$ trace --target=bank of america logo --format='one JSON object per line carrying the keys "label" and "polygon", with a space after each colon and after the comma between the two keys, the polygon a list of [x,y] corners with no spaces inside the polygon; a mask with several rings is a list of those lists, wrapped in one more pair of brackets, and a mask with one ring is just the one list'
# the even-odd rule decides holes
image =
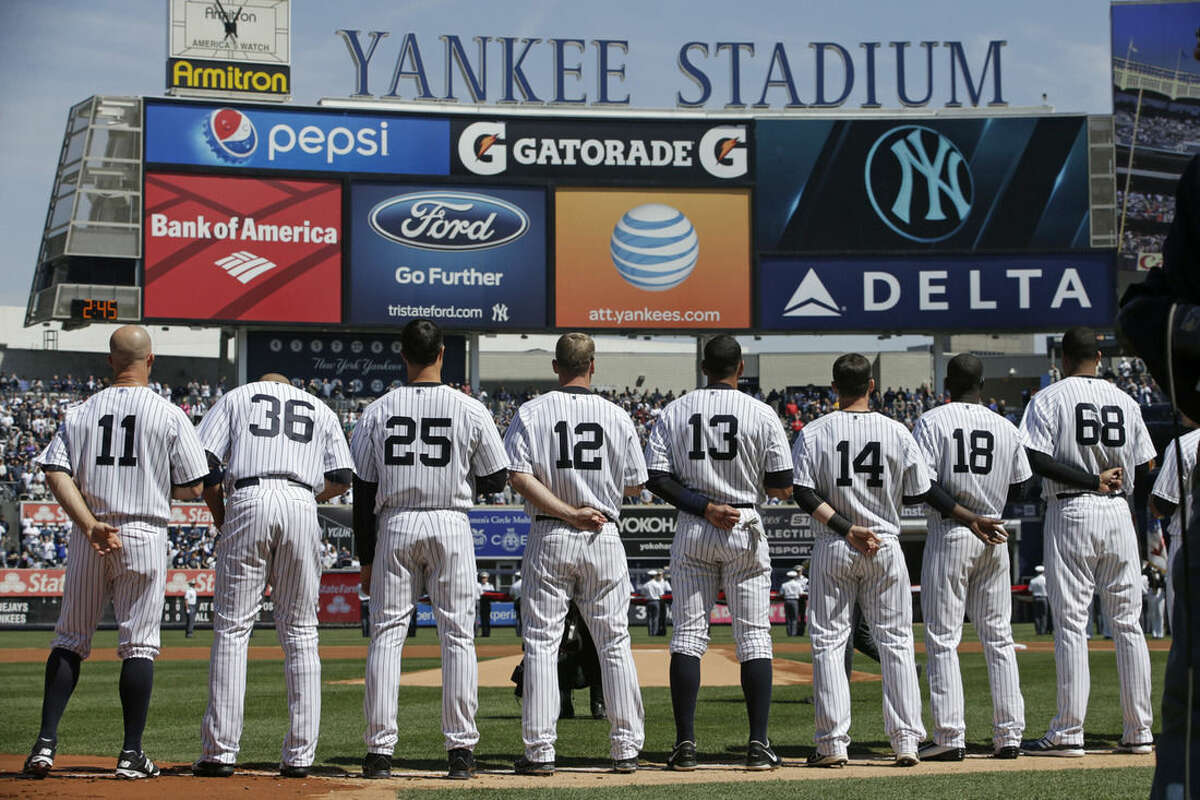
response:
{"label": "bank of america logo", "polygon": [[841,316],[841,311],[827,289],[816,274],[815,269],[810,269],[792,295],[785,306],[783,317],[820,317]]}
{"label": "bank of america logo", "polygon": [[238,251],[227,257],[218,260],[214,263],[242,283],[247,284],[268,271],[275,268],[277,264],[265,258],[259,257],[247,251]]}

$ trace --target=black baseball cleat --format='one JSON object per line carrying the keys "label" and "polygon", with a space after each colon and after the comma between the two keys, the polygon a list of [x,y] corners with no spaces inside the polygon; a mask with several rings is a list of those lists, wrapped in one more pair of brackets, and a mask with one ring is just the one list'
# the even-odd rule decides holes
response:
{"label": "black baseball cleat", "polygon": [[782,765],[782,760],[773,750],[768,741],[767,743],[751,740],[748,744],[745,765],[746,770],[776,770]]}
{"label": "black baseball cleat", "polygon": [[304,766],[281,764],[279,772],[280,776],[287,778],[308,778],[311,770],[309,766]]}
{"label": "black baseball cleat", "polygon": [[1154,750],[1153,742],[1137,743],[1129,743],[1122,740],[1115,749],[1119,753],[1142,754],[1151,754]]}
{"label": "black baseball cleat", "polygon": [[613,768],[615,772],[623,774],[628,774],[636,772],[639,767],[639,760],[637,755],[628,758],[618,759],[614,759],[613,764]]}
{"label": "black baseball cleat", "polygon": [[448,771],[447,778],[455,780],[467,780],[475,775],[476,764],[472,750],[464,748],[459,748],[448,751]]}
{"label": "black baseball cleat", "polygon": [[942,745],[931,742],[923,745],[918,749],[917,756],[922,761],[962,761],[965,756],[965,747]]}
{"label": "black baseball cleat", "polygon": [[56,741],[40,738],[36,740],[30,754],[24,762],[23,773],[38,779],[44,779],[53,767],[54,760],[56,753]]}
{"label": "black baseball cleat", "polygon": [[194,762],[191,769],[193,776],[202,777],[217,777],[222,778],[231,777],[235,771],[235,765],[203,760],[199,760]]}
{"label": "black baseball cleat", "polygon": [[848,762],[848,757],[844,754],[823,754],[818,751],[816,751],[806,758],[806,766],[810,767],[839,768],[844,767]]}
{"label": "black baseball cleat", "polygon": [[555,770],[555,761],[543,762],[534,762],[523,756],[514,761],[514,772],[519,775],[546,776],[550,776],[554,774]]}
{"label": "black baseball cleat", "polygon": [[115,772],[116,777],[124,779],[141,779],[159,777],[160,769],[148,758],[144,752],[136,752],[123,750],[119,755]]}
{"label": "black baseball cleat", "polygon": [[1048,739],[1043,737],[1036,740],[1026,740],[1022,742],[1020,749],[1022,754],[1029,756],[1073,757],[1083,757],[1086,753],[1082,745],[1070,744],[1054,744]]}
{"label": "black baseball cleat", "polygon": [[362,771],[363,777],[371,779],[379,779],[391,777],[391,767],[392,761],[391,756],[379,753],[368,753],[364,758],[362,764]]}
{"label": "black baseball cleat", "polygon": [[675,771],[691,771],[697,769],[696,742],[689,740],[685,740],[674,745],[672,751],[667,760],[667,769]]}
{"label": "black baseball cleat", "polygon": [[1007,745],[996,750],[993,755],[994,758],[1008,760],[1017,759],[1020,754],[1020,747],[1013,745]]}
{"label": "black baseball cleat", "polygon": [[594,701],[590,703],[590,708],[592,719],[601,720],[607,718],[607,713],[605,703],[602,701]]}

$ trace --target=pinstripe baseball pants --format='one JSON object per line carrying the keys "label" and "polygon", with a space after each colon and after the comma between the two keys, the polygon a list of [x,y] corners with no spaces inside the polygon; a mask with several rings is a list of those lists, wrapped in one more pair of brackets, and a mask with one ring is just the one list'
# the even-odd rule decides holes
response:
{"label": "pinstripe baseball pants", "polygon": [[930,524],[923,555],[921,601],[928,658],[927,664],[934,743],[955,747],[965,747],[965,706],[957,648],[961,640],[964,612],[969,615],[978,632],[987,665],[993,704],[993,747],[1019,746],[1024,728],[1024,707],[1011,627],[1010,557],[1007,544],[993,546],[983,543],[966,527],[936,520]]}
{"label": "pinstripe baseball pants", "polygon": [[88,539],[81,530],[72,525],[61,609],[51,647],[69,650],[86,659],[90,653],[92,639],[107,600],[111,598],[118,627],[118,656],[122,659],[136,658],[155,659],[160,651],[160,628],[163,612],[167,555],[167,529],[139,522],[125,522],[118,525],[122,548],[103,557],[93,550]]}
{"label": "pinstripe baseball pants", "polygon": [[418,510],[384,509],[379,515],[377,548],[371,584],[371,638],[366,665],[364,707],[367,726],[364,738],[369,753],[393,754],[398,735],[397,718],[402,651],[415,603],[423,587],[431,599],[441,646],[443,683],[442,698],[442,722],[446,749],[473,749],[479,738],[476,725],[478,669],[473,634],[477,582],[473,540],[467,513],[457,510]]}
{"label": "pinstripe baseball pants", "polygon": [[912,602],[908,570],[897,538],[882,535],[880,549],[873,558],[860,555],[843,538],[818,534],[814,543],[810,573],[809,618],[814,670],[814,738],[819,754],[847,754],[851,714],[849,686],[844,664],[844,650],[851,631],[851,612],[856,599],[869,623],[880,654],[883,682],[883,707],[885,731],[896,752],[915,752],[925,733],[921,716],[921,696],[916,670],[912,630]]}
{"label": "pinstripe baseball pants", "polygon": [[1139,550],[1129,507],[1123,498],[1084,495],[1061,500],[1051,500],[1046,511],[1044,554],[1048,596],[1055,620],[1055,651],[1057,678],[1057,715],[1050,723],[1047,738],[1055,744],[1083,745],[1084,723],[1090,689],[1090,678],[1086,629],[1088,606],[1094,592],[1099,592],[1103,612],[1110,621],[1115,645],[1124,719],[1123,742],[1144,743],[1152,741],[1151,677],[1148,649],[1140,624],[1142,600]]}
{"label": "pinstripe baseball pants", "polygon": [[734,529],[727,531],[716,527],[703,518],[680,511],[670,556],[674,628],[669,651],[699,658],[707,651],[709,615],[721,589],[725,592],[739,662],[773,657],[770,623],[771,568],[768,544],[757,509],[741,509],[741,520]]}
{"label": "pinstripe baseball pants", "polygon": [[321,710],[321,668],[318,649],[317,614],[321,568],[320,560],[321,542],[313,493],[279,479],[263,479],[259,485],[235,490],[227,500],[226,517],[216,549],[213,625],[214,634],[209,673],[209,704],[202,723],[203,760],[225,763],[235,763],[243,730],[248,644],[267,584],[271,586],[277,637],[283,650],[290,725],[282,747],[281,763],[294,766],[311,766],[318,741]]}
{"label": "pinstripe baseball pants", "polygon": [[644,744],[644,708],[631,648],[628,621],[631,587],[624,549],[615,523],[606,524],[598,534],[580,531],[560,522],[534,521],[524,555],[524,630],[525,660],[522,731],[527,759],[536,762],[554,761],[560,698],[557,662],[569,602],[574,599],[596,645],[611,732],[611,755],[614,760],[636,757]]}

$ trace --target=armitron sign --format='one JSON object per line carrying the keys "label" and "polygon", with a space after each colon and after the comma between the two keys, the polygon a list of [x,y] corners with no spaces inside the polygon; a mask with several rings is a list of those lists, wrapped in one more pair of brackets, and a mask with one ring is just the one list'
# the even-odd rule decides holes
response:
{"label": "armitron sign", "polygon": [[291,82],[290,67],[283,65],[259,64],[173,58],[167,61],[167,90],[179,89],[207,91],[225,93],[233,92],[279,96],[291,95]]}

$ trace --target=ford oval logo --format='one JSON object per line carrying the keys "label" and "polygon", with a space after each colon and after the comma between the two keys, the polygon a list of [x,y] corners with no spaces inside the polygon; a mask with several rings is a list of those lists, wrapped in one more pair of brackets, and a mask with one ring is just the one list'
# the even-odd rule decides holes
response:
{"label": "ford oval logo", "polygon": [[511,203],[489,196],[457,192],[420,192],[391,198],[376,205],[369,214],[369,224],[381,236],[402,244],[430,250],[475,250],[497,247],[518,240],[529,229],[529,218],[525,212]]}

